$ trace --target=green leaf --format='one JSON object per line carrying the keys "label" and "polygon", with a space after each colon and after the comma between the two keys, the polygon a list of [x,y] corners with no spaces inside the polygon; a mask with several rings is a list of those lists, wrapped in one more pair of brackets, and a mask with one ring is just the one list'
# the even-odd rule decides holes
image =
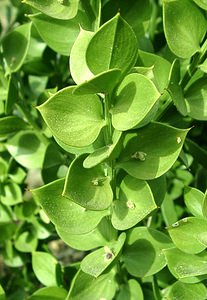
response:
{"label": "green leaf", "polygon": [[61,287],[46,287],[38,290],[29,297],[28,300],[65,300],[67,294],[66,290]]}
{"label": "green leaf", "polygon": [[125,72],[131,68],[134,64],[136,60],[137,56],[137,40],[135,35],[130,26],[117,14],[114,18],[111,19],[101,27],[94,35],[89,43],[86,53],[86,58],[87,64],[89,68],[95,75],[101,73],[110,69],[117,68],[122,70],[122,72]]}
{"label": "green leaf", "polygon": [[204,198],[204,194],[199,190],[195,188],[191,187],[185,187],[184,194],[184,198],[185,204],[191,213],[196,217],[203,217],[202,207],[203,207]]}
{"label": "green leaf", "polygon": [[199,79],[190,86],[187,91],[185,95],[186,99],[188,114],[191,117],[197,120],[207,120],[207,106],[206,102],[207,96],[207,91],[206,78],[202,78],[200,79]]}
{"label": "green leaf", "polygon": [[19,132],[11,138],[7,140],[7,142],[6,146],[8,151],[15,160],[20,164],[25,167],[29,169],[41,168],[43,164],[44,157],[46,149],[46,145],[42,143],[36,133],[32,132],[34,131],[21,131]]}
{"label": "green leaf", "polygon": [[65,300],[79,300],[81,299],[88,300],[113,299],[116,291],[115,270],[114,272],[113,268],[110,272],[102,274],[97,278],[95,278],[85,273],[80,270],[75,277],[70,289],[68,296]]}
{"label": "green leaf", "polygon": [[6,300],[6,296],[4,291],[1,285],[0,286],[0,300]]}
{"label": "green leaf", "polygon": [[128,232],[126,244],[123,251],[123,255],[122,259],[128,272],[133,276],[138,277],[143,277],[152,275],[158,272],[165,267],[166,263],[165,257],[162,250],[172,247],[172,244],[170,240],[166,235],[161,232],[157,230],[145,227],[135,227]]}
{"label": "green leaf", "polygon": [[160,177],[153,180],[150,180],[146,183],[148,183],[151,190],[153,194],[153,196],[157,206],[160,206],[164,200],[167,191],[167,187],[166,176],[164,175],[162,176],[160,176]]}
{"label": "green leaf", "polygon": [[83,259],[81,263],[81,267],[82,271],[88,274],[97,278],[99,276],[104,272],[107,268],[116,258],[119,254],[122,248],[125,241],[126,235],[123,231],[119,236],[117,241],[114,241],[99,249],[89,254]]}
{"label": "green leaf", "polygon": [[200,44],[206,32],[206,22],[205,18],[203,14],[200,10],[192,1],[186,0],[178,1],[180,0],[163,0],[163,10],[164,30],[168,45],[170,49],[173,53],[179,57],[184,58],[189,58],[195,53],[200,50]]}
{"label": "green leaf", "polygon": [[6,205],[13,206],[11,205],[15,205],[23,201],[21,189],[19,185],[14,182],[10,181],[12,182],[6,182],[8,183],[4,185],[2,189],[1,196],[1,202]]}
{"label": "green leaf", "polygon": [[171,225],[168,229],[169,234],[177,248],[187,253],[194,254],[198,253],[204,250],[207,246],[207,220],[195,217],[187,217]]}
{"label": "green leaf", "polygon": [[173,276],[179,279],[180,279],[207,274],[207,255],[206,251],[196,255],[192,254],[188,254],[179,250],[180,249],[173,248],[172,249],[168,249],[164,250],[164,253],[166,257],[168,267]]}
{"label": "green leaf", "polygon": [[187,114],[187,108],[186,101],[183,94],[183,91],[180,85],[179,86],[180,78],[180,64],[178,59],[175,59],[172,64],[169,77],[169,83],[167,89],[176,107],[180,113],[184,116],[188,115]]}
{"label": "green leaf", "polygon": [[7,178],[8,174],[7,175],[8,169],[8,164],[1,156],[0,159],[0,182],[4,182]]}
{"label": "green leaf", "polygon": [[90,168],[95,166],[111,157],[116,156],[116,152],[119,151],[119,145],[122,140],[122,132],[116,130],[113,132],[112,141],[113,143],[109,145],[99,148],[87,156],[83,163],[84,168]]}
{"label": "green leaf", "polygon": [[200,164],[205,168],[207,168],[207,152],[204,148],[199,146],[198,144],[193,141],[189,139],[186,139],[186,143],[185,146],[188,152],[192,155],[195,160],[196,161]]}
{"label": "green leaf", "polygon": [[17,250],[21,252],[28,253],[32,252],[36,250],[38,244],[38,240],[36,235],[35,232],[29,231],[23,231],[18,234],[15,240],[14,245]]}
{"label": "green leaf", "polygon": [[170,291],[167,299],[180,300],[180,299],[185,300],[189,300],[189,294],[191,299],[192,300],[205,300],[207,296],[207,290],[204,284],[200,283],[196,284],[188,284],[177,281],[170,287]]}
{"label": "green leaf", "polygon": [[63,89],[55,94],[44,103],[40,106],[36,107],[41,113],[44,119],[48,126],[51,130],[53,135],[59,139],[59,140],[67,145],[77,147],[83,147],[92,144],[97,138],[99,134],[101,129],[105,124],[105,122],[102,116],[102,106],[98,96],[94,95],[73,95],[72,93],[75,87],[69,87]]}
{"label": "green leaf", "polygon": [[114,201],[113,205],[112,218],[112,224],[116,229],[121,230],[125,230],[132,227],[142,220],[151,212],[157,207],[154,201],[153,195],[149,186],[146,182],[132,177],[128,175],[123,179],[120,187],[119,200]]}
{"label": "green leaf", "polygon": [[[115,101],[111,110],[112,116],[112,123],[114,127],[119,130],[127,130],[139,125],[139,123],[143,121],[147,115],[153,108],[159,98],[160,95],[153,83],[146,77],[140,74],[128,74],[123,80],[118,89],[116,94]],[[148,122],[152,120],[149,118]]]}
{"label": "green leaf", "polygon": [[67,231],[67,230],[57,227],[56,228],[57,231],[62,240],[71,247],[78,250],[86,251],[99,247],[106,245],[109,241],[114,240],[115,240],[117,235],[117,231],[115,230],[111,224],[111,223],[107,218],[103,218],[96,228],[89,232],[84,234],[72,234]]}
{"label": "green leaf", "polygon": [[109,176],[106,176],[104,170],[103,166],[99,165],[89,169],[85,169],[83,166],[83,162],[85,158],[85,154],[75,159],[70,166],[67,175],[63,192],[63,196],[68,198],[80,205],[86,209],[97,210],[104,210],[109,207],[113,199],[113,193],[110,184],[110,180]]}
{"label": "green leaf", "polygon": [[57,266],[58,264],[56,260],[51,254],[43,252],[37,251],[32,253],[32,267],[35,274],[35,275],[42,284],[46,286],[56,286],[57,284],[56,271],[57,273]]}
{"label": "green leaf", "polygon": [[119,69],[112,69],[103,72],[90,79],[79,85],[74,89],[73,94],[80,95],[88,94],[101,93],[110,93],[114,88],[119,81],[121,76],[121,70]]}
{"label": "green leaf", "polygon": [[0,241],[3,242],[12,238],[16,230],[16,226],[14,222],[10,223],[12,222],[3,222],[2,223],[3,219],[0,224],[0,230],[1,232]]}
{"label": "green leaf", "polygon": [[202,9],[207,10],[207,4],[206,0],[193,0],[196,4],[202,8]]}
{"label": "green leaf", "polygon": [[86,62],[86,51],[89,43],[94,34],[93,32],[87,31],[86,31],[81,28],[78,36],[71,50],[70,61],[70,69],[71,75],[76,84],[80,84],[94,77],[93,73],[90,70]]}
{"label": "green leaf", "polygon": [[11,134],[13,134],[21,130],[26,129],[28,125],[20,118],[16,116],[5,116],[7,117],[0,118],[0,137],[6,137]]}
{"label": "green leaf", "polygon": [[82,11],[78,11],[78,12],[75,18],[69,20],[65,20],[55,19],[48,16],[40,13],[41,14],[30,15],[30,18],[35,26],[41,37],[46,44],[56,52],[69,57],[72,46],[79,34],[80,28],[79,24],[83,26],[87,30],[89,26],[87,16]]}
{"label": "green leaf", "polygon": [[67,231],[68,233],[75,234],[81,234],[89,232],[95,228],[104,216],[109,214],[107,210],[103,211],[94,211],[86,210],[82,207],[66,198],[62,196],[62,193],[64,185],[64,179],[60,179],[37,189],[32,190],[33,195],[40,204],[50,219],[57,227]]}
{"label": "green leaf", "polygon": [[128,280],[127,284],[123,285],[120,286],[120,291],[117,296],[116,300],[135,300],[139,299],[140,300],[144,300],[144,298],[141,286],[140,286],[139,282],[134,279],[129,279],[131,280]]}
{"label": "green leaf", "polygon": [[161,92],[167,87],[168,83],[169,74],[171,66],[169,62],[167,60],[160,56],[150,53],[139,50],[138,51],[138,59],[136,64],[139,66],[143,66],[146,67],[151,68],[151,70],[150,74],[153,75],[148,79],[151,79],[154,83],[158,90]]}
{"label": "green leaf", "polygon": [[[21,67],[24,62],[29,47],[30,35],[31,27],[31,23],[25,23],[25,24],[18,26],[11,31],[3,40],[2,44],[4,55],[8,68],[9,73],[17,72]],[[18,47],[15,46],[18,45]]]}
{"label": "green leaf", "polygon": [[182,148],[183,143],[186,135],[189,129],[180,129],[169,126],[164,124],[158,123],[152,123],[142,128],[138,129],[136,135],[127,141],[127,136],[126,139],[127,143],[123,150],[117,163],[117,168],[121,168],[125,170],[128,174],[139,179],[148,180],[156,178],[162,175],[170,169],[177,159]]}
{"label": "green leaf", "polygon": [[40,0],[25,0],[21,1],[31,6],[45,14],[51,17],[65,20],[74,18],[76,16],[78,9],[78,5],[79,1],[77,0],[69,0],[63,1],[51,0],[47,0],[45,3]]}

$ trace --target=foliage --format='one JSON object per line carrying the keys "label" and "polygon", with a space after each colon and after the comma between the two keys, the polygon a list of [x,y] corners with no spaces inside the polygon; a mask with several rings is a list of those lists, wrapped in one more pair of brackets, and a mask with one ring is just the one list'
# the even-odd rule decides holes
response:
{"label": "foliage", "polygon": [[[151,300],[189,300],[207,300],[207,170],[207,142],[206,138],[207,102],[207,78],[206,1],[198,0],[130,0],[56,0],[41,1],[37,0],[1,0],[0,5],[1,14],[0,91],[0,243],[0,299],[17,300],[80,300],[144,299]],[[65,264],[51,249],[51,242],[59,239],[82,255],[78,262]]]}

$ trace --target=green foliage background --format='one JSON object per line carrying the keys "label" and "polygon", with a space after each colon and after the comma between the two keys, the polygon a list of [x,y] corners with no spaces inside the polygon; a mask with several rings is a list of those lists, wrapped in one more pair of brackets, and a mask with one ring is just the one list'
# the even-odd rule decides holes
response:
{"label": "green foliage background", "polygon": [[1,0],[0,5],[0,172],[0,300],[77,300],[82,299],[87,300],[182,300],[207,300],[207,144],[206,135],[207,105],[207,25],[206,18],[207,4],[205,0],[59,0],[24,0]]}

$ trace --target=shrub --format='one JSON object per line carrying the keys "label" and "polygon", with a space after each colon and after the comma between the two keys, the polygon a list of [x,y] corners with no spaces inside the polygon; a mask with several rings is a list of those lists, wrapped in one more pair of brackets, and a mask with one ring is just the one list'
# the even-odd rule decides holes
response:
{"label": "shrub", "polygon": [[[205,138],[207,114],[207,78],[206,2],[199,0],[144,0],[106,0],[100,1],[72,0],[54,1],[26,0],[21,3],[17,0],[10,1],[4,0],[0,3],[0,8],[4,13],[1,18],[0,115],[0,218],[2,263],[0,299],[65,300],[184,299],[207,300],[207,197],[205,192],[207,181],[207,146]],[[51,242],[61,240],[79,257],[65,265],[51,247]]]}

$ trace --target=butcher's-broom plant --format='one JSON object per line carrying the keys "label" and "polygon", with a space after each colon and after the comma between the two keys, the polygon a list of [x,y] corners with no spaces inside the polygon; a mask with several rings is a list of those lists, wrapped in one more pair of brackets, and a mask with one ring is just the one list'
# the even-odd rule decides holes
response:
{"label": "butcher's-broom plant", "polygon": [[[11,267],[23,267],[26,258],[25,253],[32,255],[32,268],[35,276],[45,287],[36,288],[31,282],[24,291],[24,297],[34,292],[28,299],[63,300],[131,300],[140,299],[207,300],[207,195],[205,191],[207,187],[207,147],[205,135],[207,115],[207,63],[206,16],[207,4],[200,0],[186,0],[140,1],[108,0],[54,1],[26,0],[17,7],[20,13],[24,8],[27,18],[17,16],[25,23],[10,30],[9,21],[2,33],[1,73],[2,105],[0,124],[1,148],[1,206],[4,212],[0,225],[4,236],[1,240],[6,264]],[[49,243],[57,234],[67,245],[83,254],[81,262],[63,267],[50,252]],[[32,194],[28,200],[23,192],[23,183],[26,172],[41,169],[41,187],[28,186]],[[2,285],[8,294],[8,299],[24,299],[10,291],[3,278]],[[32,280],[27,262],[24,273],[28,281]],[[5,1],[4,5],[12,11],[12,6]],[[69,72],[66,66],[69,55]],[[0,297],[5,299],[3,288]],[[22,293],[21,283],[18,287]]]}

